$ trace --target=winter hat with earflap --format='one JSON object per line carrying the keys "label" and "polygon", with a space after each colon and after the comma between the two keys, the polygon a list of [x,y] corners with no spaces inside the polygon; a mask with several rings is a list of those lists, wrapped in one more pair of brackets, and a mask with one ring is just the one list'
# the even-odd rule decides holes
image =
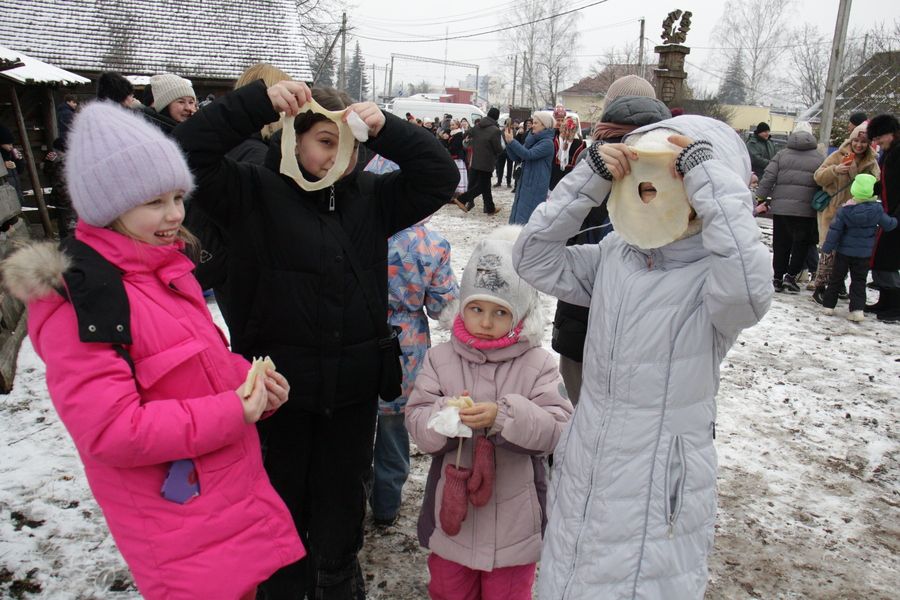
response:
{"label": "winter hat with earflap", "polygon": [[533,114],[533,119],[539,121],[544,127],[548,129],[553,128],[554,124],[554,119],[552,111],[535,111]]}
{"label": "winter hat with earflap", "polygon": [[194,187],[193,177],[179,147],[156,127],[137,114],[111,102],[99,101],[89,104],[76,115],[68,137],[68,149],[65,163],[65,176],[72,203],[80,219],[91,225],[105,227],[126,212],[162,194],[178,190],[188,194]]}
{"label": "winter hat with earflap", "polygon": [[540,343],[543,323],[537,291],[516,273],[512,263],[512,251],[514,243],[521,231],[521,227],[511,225],[499,228],[476,246],[463,272],[460,288],[459,309],[461,314],[470,302],[477,300],[493,302],[502,306],[511,312],[514,329],[521,323],[520,337],[526,338],[533,343]]}
{"label": "winter hat with earflap", "polygon": [[193,97],[196,101],[196,95],[193,89],[192,84],[189,80],[173,74],[159,74],[151,77],[150,82],[153,98],[152,108],[157,111],[161,111],[176,99],[183,97]]}
{"label": "winter hat with earflap", "polygon": [[855,177],[850,189],[853,199],[861,201],[870,201],[874,199],[874,187],[877,180],[875,176],[867,173],[861,173]]}

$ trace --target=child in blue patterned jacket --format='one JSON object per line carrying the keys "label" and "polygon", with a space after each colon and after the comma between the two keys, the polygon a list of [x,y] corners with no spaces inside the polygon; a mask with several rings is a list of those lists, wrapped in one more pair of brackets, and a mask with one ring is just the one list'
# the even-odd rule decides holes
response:
{"label": "child in blue patterned jacket", "polygon": [[[370,501],[375,522],[379,525],[390,525],[396,521],[401,506],[401,491],[409,472],[409,438],[404,422],[404,412],[408,397],[427,350],[431,345],[428,317],[438,319],[449,305],[456,305],[459,293],[458,284],[450,263],[450,244],[446,239],[426,226],[426,220],[397,233],[388,242],[388,314],[390,325],[400,328],[401,359],[403,376],[402,395],[394,399],[380,399],[374,455],[374,481]],[[382,173],[397,169],[396,165],[377,155],[366,167],[367,171]],[[447,314],[456,315],[452,306]]]}

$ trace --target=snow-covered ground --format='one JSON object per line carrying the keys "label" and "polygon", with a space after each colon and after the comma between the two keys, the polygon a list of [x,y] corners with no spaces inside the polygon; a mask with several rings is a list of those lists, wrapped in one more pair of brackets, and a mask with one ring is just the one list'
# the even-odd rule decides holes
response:
{"label": "snow-covered ground", "polygon": [[[845,320],[846,304],[839,304],[837,317],[825,317],[805,292],[797,296],[778,294],[764,321],[742,335],[723,363],[717,428],[719,459],[719,509],[715,552],[711,559],[707,598],[896,598],[900,588],[898,557],[900,553],[900,433],[895,407],[900,387],[900,328],[870,319],[859,325]],[[0,598],[93,599],[139,599],[87,486],[72,443],[53,411],[43,380],[43,366],[26,339],[22,347],[14,392],[0,398]],[[413,449],[411,481],[406,485],[401,518],[393,528],[376,528],[369,522],[363,563],[371,599],[416,600],[427,598],[426,554],[417,546],[415,523],[429,460]],[[432,218],[430,225],[453,245],[453,265],[459,277],[475,243],[508,218],[512,195],[505,187],[493,190],[501,213],[491,218],[480,213],[481,203],[468,215],[449,205]],[[545,299],[547,348],[555,301]],[[447,340],[447,332],[434,330],[435,341]],[[210,308],[221,322],[214,303]]]}

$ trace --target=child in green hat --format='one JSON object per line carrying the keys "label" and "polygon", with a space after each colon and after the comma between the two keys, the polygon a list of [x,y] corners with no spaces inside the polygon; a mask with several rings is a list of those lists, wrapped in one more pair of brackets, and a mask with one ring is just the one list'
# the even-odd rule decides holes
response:
{"label": "child in green hat", "polygon": [[875,178],[872,174],[862,173],[855,177],[850,189],[853,198],[840,208],[830,226],[822,251],[826,253],[837,250],[833,271],[824,293],[823,304],[828,315],[834,314],[839,289],[849,271],[851,279],[849,291],[850,311],[847,319],[857,322],[864,321],[865,287],[869,265],[879,226],[886,231],[894,230],[898,223],[897,219],[886,214],[881,204],[874,194]]}

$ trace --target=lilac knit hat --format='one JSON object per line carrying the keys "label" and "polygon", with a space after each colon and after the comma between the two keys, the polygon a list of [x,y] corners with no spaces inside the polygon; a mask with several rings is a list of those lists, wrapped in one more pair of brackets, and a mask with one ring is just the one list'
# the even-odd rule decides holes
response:
{"label": "lilac knit hat", "polygon": [[183,155],[176,143],[167,137],[157,128],[133,112],[111,102],[99,101],[89,104],[76,115],[68,137],[68,147],[65,159],[65,177],[73,206],[81,219],[92,226],[105,227],[126,212],[162,194],[176,190],[188,193],[194,188],[193,178]]}

